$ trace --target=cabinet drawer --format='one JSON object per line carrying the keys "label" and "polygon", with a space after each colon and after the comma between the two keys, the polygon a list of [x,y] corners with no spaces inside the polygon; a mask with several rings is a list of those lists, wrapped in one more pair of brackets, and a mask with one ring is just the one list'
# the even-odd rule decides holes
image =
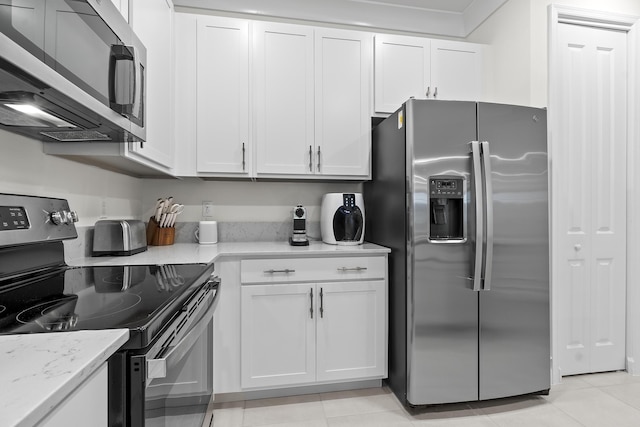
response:
{"label": "cabinet drawer", "polygon": [[385,277],[385,256],[372,256],[369,257],[296,258],[252,259],[241,261],[241,280],[242,284],[257,283],[266,283],[334,281],[376,279],[381,279]]}

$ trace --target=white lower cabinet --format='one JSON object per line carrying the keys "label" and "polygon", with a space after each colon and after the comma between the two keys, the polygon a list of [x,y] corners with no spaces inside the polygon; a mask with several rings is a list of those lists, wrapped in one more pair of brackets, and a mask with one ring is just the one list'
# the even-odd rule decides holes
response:
{"label": "white lower cabinet", "polygon": [[386,371],[385,284],[383,280],[375,281],[310,284],[275,284],[242,286],[241,344],[242,348],[241,373],[242,388],[277,386],[339,380],[382,377]]}
{"label": "white lower cabinet", "polygon": [[281,284],[279,285],[257,285],[243,286],[241,290],[242,313],[241,318],[241,384],[243,388],[288,385],[313,382],[316,376],[315,359],[316,335],[315,320],[313,316],[312,301],[316,292],[314,285],[296,284]]}
{"label": "white lower cabinet", "polygon": [[104,363],[92,376],[83,383],[65,400],[41,421],[36,426],[47,427],[89,426],[96,427],[107,427],[108,421],[108,370],[107,363]]}
{"label": "white lower cabinet", "polygon": [[[353,380],[383,378],[387,376],[387,318],[386,257],[361,257],[361,264],[372,266],[371,271],[366,267],[351,265],[359,259],[353,256],[347,263],[340,258],[252,260],[243,261],[241,269],[244,280],[241,289],[241,389],[280,387],[291,385],[305,385]],[[335,264],[316,275],[317,282],[293,282],[297,278],[308,277],[304,270],[316,268],[318,264]],[[261,283],[254,283],[259,274],[270,277]],[[265,269],[270,262],[277,267]],[[343,278],[336,280],[336,274],[342,274]],[[289,261],[290,268],[282,268]],[[383,268],[376,268],[377,262]]]}
{"label": "white lower cabinet", "polygon": [[339,380],[386,376],[386,312],[385,281],[376,281],[332,283],[318,286],[320,316],[316,318],[316,381]]}

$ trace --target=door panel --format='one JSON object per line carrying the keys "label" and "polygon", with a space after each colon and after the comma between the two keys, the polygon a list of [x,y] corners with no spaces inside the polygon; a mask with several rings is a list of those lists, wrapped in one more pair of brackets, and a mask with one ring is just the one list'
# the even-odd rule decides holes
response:
{"label": "door panel", "polygon": [[493,274],[489,291],[480,291],[480,342],[479,346],[480,382],[480,399],[490,399],[545,390],[550,387],[550,316],[549,293],[548,162],[546,136],[546,110],[506,105],[479,103],[478,108],[478,133],[480,141],[488,141],[491,153],[491,179],[493,193],[494,233]]}
{"label": "door panel", "polygon": [[357,175],[368,176],[370,167],[370,135],[371,131],[370,106],[371,35],[364,33],[324,29],[315,29],[315,140],[316,160],[315,172],[327,175]]}
{"label": "door panel", "polygon": [[426,98],[427,88],[430,84],[430,40],[421,38],[386,35],[375,35],[374,67],[375,71],[374,81],[375,87],[374,94],[375,111],[383,113],[394,113],[409,97]]}
{"label": "door panel", "polygon": [[313,31],[311,27],[274,23],[257,23],[253,25],[254,46],[253,57],[255,105],[255,139],[257,146],[257,173],[293,174],[300,175],[313,174],[314,152],[314,108],[313,95],[314,85]]}
{"label": "door panel", "polygon": [[431,82],[434,98],[452,100],[479,100],[481,96],[482,74],[481,52],[479,46],[466,43],[444,40],[432,40],[431,45]]}
{"label": "door panel", "polygon": [[196,135],[197,155],[197,172],[249,173],[249,109],[248,105],[249,63],[248,22],[223,18],[199,16],[197,20],[197,91],[196,95],[197,115],[197,131]]}
{"label": "door panel", "polygon": [[319,302],[316,309],[317,329],[317,381],[342,380],[351,378],[382,377],[386,370],[386,346],[382,345],[385,341],[385,281],[342,282],[317,285]]}
{"label": "door panel", "polygon": [[313,299],[311,295],[315,293],[315,285],[288,284],[284,285],[272,284],[268,285],[246,285],[241,287],[241,305],[243,309],[241,315],[241,384],[243,388],[305,383],[315,381],[315,321],[312,317]]}
{"label": "door panel", "polygon": [[[625,369],[626,217],[626,68],[626,33],[560,23],[558,31],[562,76],[562,95],[559,106],[560,148],[555,162],[557,169],[554,191],[568,196],[559,198],[553,213],[558,223],[558,246],[563,259],[558,265],[560,282],[559,339],[561,351],[560,363],[562,375]],[[578,264],[583,269],[579,276],[572,272]]]}
{"label": "door panel", "polygon": [[[478,400],[477,346],[478,294],[472,290],[468,279],[473,252],[470,238],[464,243],[432,243],[428,241],[430,218],[429,177],[435,175],[462,176],[468,183],[470,162],[469,142],[476,139],[476,105],[472,103],[426,100],[414,100],[407,103],[407,150],[413,150],[414,154],[409,177],[413,188],[409,228],[414,231],[409,238],[415,246],[408,245],[409,262],[408,315],[409,340],[408,345],[408,401],[413,405],[445,403]],[[473,210],[470,193],[467,189],[464,205],[468,212]],[[472,236],[476,229],[468,226],[467,236]]]}

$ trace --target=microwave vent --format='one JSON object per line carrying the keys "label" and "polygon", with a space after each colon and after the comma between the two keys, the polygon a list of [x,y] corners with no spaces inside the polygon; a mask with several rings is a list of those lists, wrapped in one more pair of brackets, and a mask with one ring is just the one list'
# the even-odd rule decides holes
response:
{"label": "microwave vent", "polygon": [[109,141],[112,139],[107,135],[97,131],[85,130],[79,130],[77,131],[62,131],[40,132],[43,135],[62,142],[68,142],[93,141]]}

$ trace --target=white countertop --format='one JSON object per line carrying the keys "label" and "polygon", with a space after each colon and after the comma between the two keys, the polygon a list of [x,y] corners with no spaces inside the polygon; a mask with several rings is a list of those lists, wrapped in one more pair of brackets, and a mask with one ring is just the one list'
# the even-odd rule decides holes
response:
{"label": "white countertop", "polygon": [[310,246],[292,246],[287,242],[222,242],[217,244],[207,245],[201,245],[194,243],[182,243],[165,246],[149,246],[147,251],[130,256],[110,256],[67,259],[67,264],[75,266],[119,265],[168,264],[201,263],[210,263],[221,257],[228,256],[253,257],[268,256],[330,256],[383,254],[391,252],[389,248],[370,243],[365,243],[361,245],[347,246],[330,245],[319,242],[310,242]]}
{"label": "white countertop", "polygon": [[129,332],[126,328],[97,331],[81,331],[33,334],[8,335],[0,336],[0,425],[4,427],[20,427],[33,426],[69,396],[72,391],[82,383],[116,351],[128,340]]}

